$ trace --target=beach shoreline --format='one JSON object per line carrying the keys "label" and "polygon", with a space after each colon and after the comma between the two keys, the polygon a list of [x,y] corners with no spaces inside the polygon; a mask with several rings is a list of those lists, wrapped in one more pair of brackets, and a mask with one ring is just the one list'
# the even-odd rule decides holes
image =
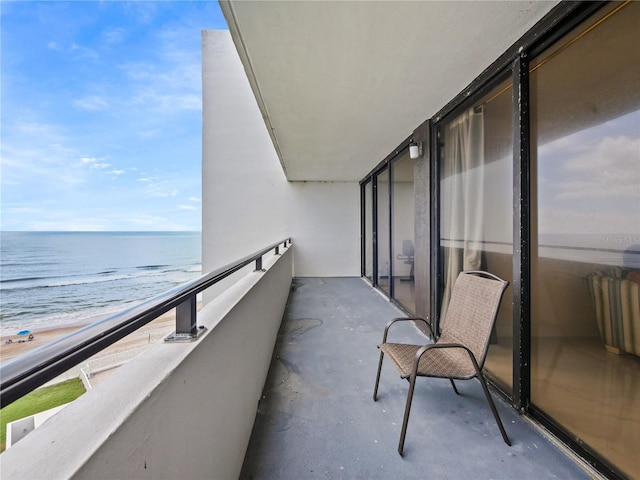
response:
{"label": "beach shoreline", "polygon": [[[95,318],[90,321],[86,321],[63,325],[45,329],[32,330],[33,339],[29,341],[27,336],[10,335],[0,337],[0,363],[4,364],[34,349],[70,334],[96,321]],[[91,358],[99,358],[128,350],[134,349],[160,341],[175,330],[175,309],[164,314],[122,339],[99,352]],[[199,301],[198,310],[202,307]],[[12,343],[5,343],[10,339]]]}

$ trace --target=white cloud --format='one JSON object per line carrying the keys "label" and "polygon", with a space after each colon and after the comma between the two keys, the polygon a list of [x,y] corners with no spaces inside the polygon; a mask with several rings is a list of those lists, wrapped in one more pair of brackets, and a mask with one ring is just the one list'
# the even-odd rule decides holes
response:
{"label": "white cloud", "polygon": [[6,214],[15,214],[26,215],[38,213],[40,210],[32,207],[16,205],[3,205],[3,212]]}
{"label": "white cloud", "polygon": [[78,60],[86,61],[88,60],[95,61],[99,59],[99,54],[95,50],[79,45],[74,42],[70,45],[69,51],[74,53],[76,57],[75,59]]}
{"label": "white cloud", "polygon": [[[136,179],[139,181],[146,184],[146,191],[149,196],[156,198],[166,198],[178,196],[179,191],[175,189],[170,189],[168,188],[174,184],[169,178],[165,178],[161,176],[149,176]],[[172,174],[167,174],[167,177],[172,177]]]}
{"label": "white cloud", "polygon": [[189,49],[179,44],[186,38],[190,38],[196,29],[179,29],[160,32],[160,42],[159,58],[155,63],[145,62],[129,62],[118,65],[119,69],[123,70],[132,83],[132,96],[129,102],[137,107],[164,114],[169,114],[185,110],[192,111],[198,111],[202,109],[201,90],[201,61],[199,49]]}
{"label": "white cloud", "polygon": [[128,77],[132,80],[143,80],[147,79],[153,75],[154,65],[150,63],[146,62],[131,62],[118,65],[117,68],[123,70]]}
{"label": "white cloud", "polygon": [[3,186],[14,185],[14,186],[27,185],[33,187],[39,185],[45,185],[49,188],[61,187],[75,185],[83,181],[78,161],[79,155],[68,144],[69,140],[61,134],[59,128],[45,123],[17,121],[4,124],[1,161],[2,165],[2,177]]}
{"label": "white cloud", "polygon": [[[598,126],[561,139],[540,149],[539,214],[540,232],[588,233],[609,234],[613,233],[637,232],[640,227],[640,189],[640,139],[622,135],[601,136],[604,127]],[[633,121],[638,117],[628,117]]]}
{"label": "white cloud", "polygon": [[192,205],[178,205],[177,209],[182,210],[194,211],[198,210],[198,208]]}
{"label": "white cloud", "polygon": [[140,138],[149,139],[157,137],[161,134],[161,130],[157,129],[152,129],[150,130],[141,131],[137,132],[137,134]]}
{"label": "white cloud", "polygon": [[626,211],[610,212],[599,212],[589,211],[583,212],[573,209],[551,208],[546,208],[539,213],[539,233],[560,233],[583,234],[613,234],[611,233],[623,234],[629,232],[637,232],[640,227],[640,220],[638,217],[636,209],[627,209]]}
{"label": "white cloud", "polygon": [[201,199],[196,197],[189,197],[188,200],[192,202],[195,202],[200,203],[201,201]]}
{"label": "white cloud", "polygon": [[102,35],[106,43],[110,45],[119,44],[123,42],[125,38],[126,34],[125,29],[118,27],[113,27],[115,28],[110,28],[104,31]]}
{"label": "white cloud", "polygon": [[42,220],[30,222],[25,230],[44,231],[104,231],[108,225],[101,218],[86,217],[82,218],[59,218],[52,220]]}
{"label": "white cloud", "polygon": [[150,226],[152,230],[168,229],[172,222],[165,217],[149,214],[139,214],[141,215],[130,216],[121,218],[118,223],[129,225],[136,227],[142,227],[139,229],[148,229]]}
{"label": "white cloud", "polygon": [[152,2],[128,2],[123,5],[125,9],[129,15],[135,17],[136,21],[143,24],[150,23],[154,20],[158,12],[158,7]]}
{"label": "white cloud", "polygon": [[[33,79],[20,87],[33,93],[11,96],[3,105],[2,140],[1,149],[3,227],[18,225],[28,230],[47,229],[91,230],[114,229],[193,229],[194,225],[178,225],[187,222],[198,224],[196,209],[200,207],[200,199],[187,199],[188,195],[200,196],[199,168],[192,168],[199,156],[193,153],[201,135],[191,125],[197,125],[201,108],[200,30],[204,25],[202,15],[186,15],[151,2],[107,3],[111,13],[127,13],[119,19],[105,14],[95,2],[72,2],[74,10],[55,11],[47,6],[47,15],[32,23],[22,39],[35,39],[40,59],[34,59],[29,71],[16,70],[15,75]],[[163,15],[161,24],[141,25],[140,20],[149,21],[159,14]],[[160,25],[187,25],[189,29],[164,31]],[[38,77],[52,79],[49,89],[43,89]],[[185,158],[178,163],[175,151],[186,149]],[[180,123],[175,122],[174,115],[186,112]],[[12,46],[19,49],[24,42],[13,41]],[[122,62],[120,71],[112,67]],[[177,209],[178,203],[190,208]],[[38,121],[53,118],[50,123]],[[51,64],[50,58],[61,60]],[[172,139],[166,135],[176,131]]]}
{"label": "white cloud", "polygon": [[[82,195],[86,186],[92,184],[99,176],[110,175],[119,175],[118,170],[102,158],[96,156],[82,155],[73,144],[75,140],[62,135],[60,127],[43,123],[18,121],[9,123],[4,127],[1,159],[2,165],[3,213],[17,218],[20,214],[5,209],[6,202],[18,204],[25,208],[39,208],[45,205],[59,205],[75,195]],[[51,215],[47,215],[47,221],[51,220]],[[46,208],[58,208],[50,206]]]}
{"label": "white cloud", "polygon": [[198,94],[163,93],[156,91],[149,90],[142,92],[131,100],[133,103],[139,105],[146,105],[151,110],[165,114],[182,110],[189,110],[196,111],[201,110],[202,106],[201,96]]}
{"label": "white cloud", "polygon": [[574,199],[602,197],[607,198],[617,197],[640,198],[640,192],[637,187],[640,182],[640,138],[635,139],[622,136],[616,137],[604,137],[587,150],[571,156],[564,161],[563,168],[564,173],[561,178],[557,179],[558,199]]}
{"label": "white cloud", "polygon": [[[175,197],[180,193],[176,190],[165,190],[162,184],[157,184],[148,190],[152,197],[164,198]],[[165,181],[161,183],[166,183]]]}
{"label": "white cloud", "polygon": [[[14,131],[16,135],[31,136],[41,141],[45,138],[48,143],[59,144],[65,138],[59,132],[59,127],[41,122],[18,120],[9,125]],[[5,123],[5,129],[8,127]]]}
{"label": "white cloud", "polygon": [[108,163],[100,162],[97,158],[89,157],[81,157],[80,162],[84,165],[86,165],[93,169],[103,169],[107,168],[111,166],[112,165]]}
{"label": "white cloud", "polygon": [[77,108],[89,111],[98,111],[107,109],[109,106],[109,102],[104,98],[100,96],[94,95],[89,95],[82,98],[75,100],[72,104]]}

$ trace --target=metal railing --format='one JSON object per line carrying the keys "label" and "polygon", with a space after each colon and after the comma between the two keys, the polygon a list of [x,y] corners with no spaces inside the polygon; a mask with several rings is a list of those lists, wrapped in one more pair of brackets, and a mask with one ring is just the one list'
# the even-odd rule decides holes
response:
{"label": "metal railing", "polygon": [[0,366],[0,404],[4,407],[87,359],[172,309],[176,307],[176,332],[165,339],[167,341],[192,341],[205,329],[196,325],[196,295],[255,261],[255,272],[263,272],[262,257],[273,249],[276,255],[280,254],[280,247],[291,246],[291,238],[287,238],[243,258],[204,275],[197,279],[167,291],[126,310],[89,325],[61,338],[26,353]]}

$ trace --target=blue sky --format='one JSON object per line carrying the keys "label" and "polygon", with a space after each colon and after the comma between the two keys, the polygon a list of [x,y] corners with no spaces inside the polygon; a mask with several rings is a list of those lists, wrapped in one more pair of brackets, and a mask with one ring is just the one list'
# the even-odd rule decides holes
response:
{"label": "blue sky", "polygon": [[227,29],[217,1],[118,2],[114,1],[62,2],[1,1],[1,10],[1,230],[59,230],[91,231],[136,230],[201,230],[201,29]]}

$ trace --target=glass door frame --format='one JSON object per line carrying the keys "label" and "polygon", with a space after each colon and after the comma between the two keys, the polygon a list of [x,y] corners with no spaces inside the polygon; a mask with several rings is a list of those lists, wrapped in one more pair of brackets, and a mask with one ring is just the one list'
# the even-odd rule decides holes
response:
{"label": "glass door frame", "polygon": [[443,261],[440,246],[440,172],[442,161],[442,129],[447,121],[475,103],[491,88],[495,86],[508,75],[512,77],[513,169],[513,394],[508,394],[488,378],[494,389],[520,413],[529,415],[577,452],[594,467],[611,478],[622,478],[616,470],[595,454],[587,450],[541,410],[531,403],[531,217],[531,140],[530,117],[529,60],[541,54],[567,33],[587,19],[609,2],[589,2],[577,3],[563,2],[533,28],[467,88],[432,118],[430,154],[431,164],[431,216],[434,221],[431,231],[431,281],[434,288],[431,317],[438,328],[442,294],[442,283]]}
{"label": "glass door frame", "polygon": [[[611,478],[623,478],[618,471],[570,436],[564,429],[531,403],[531,276],[531,159],[530,155],[531,137],[530,124],[529,61],[553,46],[555,42],[610,2],[579,2],[563,1],[557,5],[461,92],[430,118],[430,143],[424,147],[429,154],[430,170],[429,190],[431,223],[430,234],[430,272],[431,292],[430,315],[435,327],[438,327],[441,298],[442,256],[440,252],[440,172],[442,149],[439,135],[445,122],[481,98],[492,88],[509,76],[512,80],[513,171],[513,337],[513,394],[507,394],[493,382],[493,388],[519,412],[530,416],[578,453],[595,468]],[[377,280],[377,229],[375,225],[377,216],[377,174],[390,167],[390,161],[413,140],[411,135],[360,182],[362,191],[366,182],[373,181],[374,287]],[[390,169],[389,207],[391,211],[392,173]]]}
{"label": "glass door frame", "polygon": [[[372,181],[372,211],[373,259],[373,273],[371,281],[372,285],[389,297],[390,301],[403,310],[407,311],[405,307],[395,299],[392,279],[393,271],[392,259],[393,237],[392,231],[393,189],[393,162],[408,152],[412,137],[408,137],[382,161],[364,178],[360,181],[361,215],[360,221],[361,225],[361,277],[370,280],[365,274],[366,265],[365,252],[366,233],[365,214],[366,193],[365,186]],[[390,260],[389,271],[390,282],[388,293],[380,289],[378,280],[379,267],[378,260],[379,246],[378,209],[378,177],[385,172],[389,175],[389,183],[387,203],[388,207],[388,222],[389,226],[388,239],[388,255]]]}

